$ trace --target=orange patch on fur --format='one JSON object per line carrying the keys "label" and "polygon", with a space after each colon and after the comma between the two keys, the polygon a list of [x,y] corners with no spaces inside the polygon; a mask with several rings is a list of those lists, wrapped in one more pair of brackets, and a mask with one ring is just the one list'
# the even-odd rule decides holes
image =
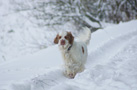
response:
{"label": "orange patch on fur", "polygon": [[84,48],[82,46],[82,51],[84,55]]}
{"label": "orange patch on fur", "polygon": [[71,45],[72,44],[73,44],[74,37],[73,36],[71,33],[72,32],[67,32],[67,36],[66,34],[65,39],[67,39]]}
{"label": "orange patch on fur", "polygon": [[54,40],[54,43],[57,44],[58,44],[59,39],[59,35],[57,34]]}

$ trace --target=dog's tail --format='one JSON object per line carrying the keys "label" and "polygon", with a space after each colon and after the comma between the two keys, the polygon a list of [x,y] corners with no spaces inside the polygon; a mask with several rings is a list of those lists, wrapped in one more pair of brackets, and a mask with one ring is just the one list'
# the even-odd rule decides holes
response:
{"label": "dog's tail", "polygon": [[81,41],[87,44],[88,45],[90,41],[91,37],[91,32],[89,28],[88,27],[84,27],[83,30],[83,31],[78,37],[79,41]]}

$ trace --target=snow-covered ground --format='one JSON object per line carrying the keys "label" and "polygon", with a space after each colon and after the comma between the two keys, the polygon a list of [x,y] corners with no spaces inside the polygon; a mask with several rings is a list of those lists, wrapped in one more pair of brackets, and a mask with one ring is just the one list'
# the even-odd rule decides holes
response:
{"label": "snow-covered ground", "polygon": [[73,79],[69,79],[63,76],[62,71],[63,69],[61,65],[62,65],[63,61],[61,57],[61,55],[57,46],[51,46],[44,50],[42,50],[36,53],[21,57],[12,60],[8,60],[7,62],[0,64],[0,90],[137,90],[137,20],[136,20],[124,23],[120,23],[119,25],[111,25],[103,29],[101,29],[93,33],[92,34],[91,40],[88,49],[89,55],[88,53],[88,58],[85,71],[76,75],[77,76]]}

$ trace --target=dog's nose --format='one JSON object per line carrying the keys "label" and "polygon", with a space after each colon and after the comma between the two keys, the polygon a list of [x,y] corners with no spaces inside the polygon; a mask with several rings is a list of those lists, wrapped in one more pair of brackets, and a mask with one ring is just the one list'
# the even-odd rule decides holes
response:
{"label": "dog's nose", "polygon": [[61,45],[65,45],[65,40],[61,40]]}

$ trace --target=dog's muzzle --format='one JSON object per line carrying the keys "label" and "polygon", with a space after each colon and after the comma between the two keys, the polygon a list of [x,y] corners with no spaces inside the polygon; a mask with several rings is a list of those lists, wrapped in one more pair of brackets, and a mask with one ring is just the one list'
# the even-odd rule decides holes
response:
{"label": "dog's muzzle", "polygon": [[65,40],[61,40],[60,44],[63,45],[65,45]]}

